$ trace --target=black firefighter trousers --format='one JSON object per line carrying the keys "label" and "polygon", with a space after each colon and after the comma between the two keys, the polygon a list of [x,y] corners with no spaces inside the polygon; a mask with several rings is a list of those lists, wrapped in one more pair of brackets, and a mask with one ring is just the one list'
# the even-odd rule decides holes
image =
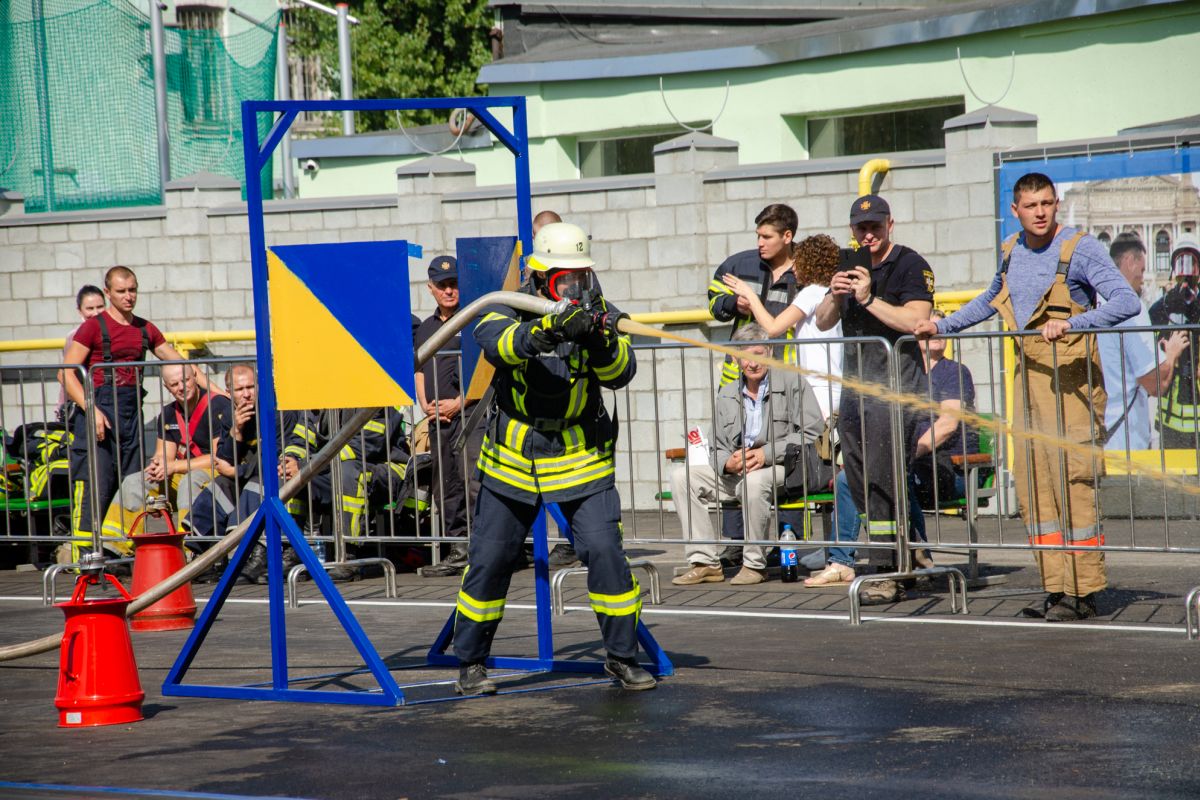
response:
{"label": "black firefighter trousers", "polygon": [[[528,504],[493,493],[486,485],[480,489],[469,548],[469,562],[458,596],[453,644],[456,657],[464,664],[479,662],[488,657],[497,628],[503,616],[505,600],[516,561],[522,554],[523,543],[542,508],[541,502]],[[634,657],[637,649],[637,626],[640,609],[640,587],[631,572],[621,543],[620,500],[615,486],[586,497],[559,503],[573,534],[576,551],[587,570],[589,600],[597,616],[605,648],[611,656],[624,659]]]}

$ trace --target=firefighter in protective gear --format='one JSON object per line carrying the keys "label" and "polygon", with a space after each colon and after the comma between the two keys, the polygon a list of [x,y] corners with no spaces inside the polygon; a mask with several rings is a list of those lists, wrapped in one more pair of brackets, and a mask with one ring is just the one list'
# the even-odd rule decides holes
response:
{"label": "firefighter in protective gear", "polygon": [[[1056,224],[1058,200],[1052,180],[1039,173],[1031,173],[1016,181],[1012,210],[1024,230],[1002,244],[1003,259],[990,287],[960,310],[937,323],[923,322],[913,331],[918,337],[957,332],[999,312],[1011,330],[1038,330],[1041,334],[1018,337],[1014,392],[1018,403],[1012,424],[1016,431],[1057,435],[1076,445],[1103,448],[1106,395],[1094,335],[1071,333],[1072,329],[1110,327],[1137,314],[1141,303],[1102,245],[1089,235]],[[1107,586],[1102,533],[1096,515],[1096,480],[1103,475],[1103,456],[1020,436],[1011,460],[1021,513],[1032,545],[1061,548],[1034,551],[1047,596],[1023,613],[1053,621],[1074,621],[1097,615],[1096,594]],[[1098,295],[1107,301],[1101,306],[1089,309]]]}
{"label": "firefighter in protective gear", "polygon": [[[319,506],[330,506],[339,514],[348,558],[354,558],[349,549],[360,544],[368,529],[368,514],[372,506],[378,508],[392,503],[399,504],[418,501],[405,479],[410,465],[410,452],[403,426],[404,420],[401,410],[395,407],[378,408],[375,414],[339,452],[338,460],[327,470],[316,476],[311,483],[314,503]],[[360,575],[357,567],[333,567],[327,572],[335,580],[356,580]],[[328,424],[330,433],[341,425],[335,419]],[[335,486],[334,472],[338,479]]]}
{"label": "firefighter in protective gear", "polygon": [[462,668],[456,690],[462,694],[493,694],[497,687],[487,676],[485,662],[502,616],[514,564],[522,555],[522,545],[545,501],[558,503],[569,524],[580,559],[588,568],[588,593],[608,653],[604,670],[628,690],[652,689],[657,682],[635,662],[641,590],[632,575],[621,544],[620,501],[615,484],[614,450],[618,427],[603,405],[601,390],[625,387],[637,369],[628,337],[616,330],[621,314],[596,293],[589,242],[581,228],[565,223],[552,223],[539,230],[528,264],[533,276],[525,290],[565,303],[564,310],[538,318],[503,306],[489,309],[473,333],[487,360],[495,366],[494,395],[479,461],[481,484],[467,566],[457,601],[453,648]]}
{"label": "firefighter in protective gear", "polygon": [[[1189,352],[1180,360],[1170,384],[1158,397],[1159,409],[1157,423],[1163,448],[1195,448],[1200,417],[1200,385],[1197,381],[1197,362],[1200,337],[1192,331]],[[1149,308],[1150,321],[1157,326],[1200,324],[1200,247],[1194,243],[1180,241],[1171,255],[1171,272],[1175,284]],[[1160,336],[1165,339],[1171,332],[1165,329]]]}

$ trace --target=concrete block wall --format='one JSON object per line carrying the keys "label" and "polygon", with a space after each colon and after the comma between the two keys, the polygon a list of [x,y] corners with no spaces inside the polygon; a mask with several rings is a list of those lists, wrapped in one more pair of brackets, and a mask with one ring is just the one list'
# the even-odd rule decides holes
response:
{"label": "concrete block wall", "polygon": [[[845,242],[850,204],[858,192],[859,157],[739,167],[737,143],[702,134],[688,134],[656,148],[654,174],[535,185],[532,210],[552,209],[590,231],[606,294],[626,311],[641,312],[703,308],[711,272],[729,254],[756,246],[753,218],[768,202],[789,202],[800,215],[799,237],[826,232]],[[138,273],[140,284],[139,312],[167,330],[234,330],[254,327],[246,211],[236,184],[214,176],[200,175],[168,185],[163,207],[25,215],[19,197],[0,196],[0,340],[60,337],[78,322],[72,301],[78,285],[101,282],[105,268],[121,262]],[[947,150],[897,155],[880,191],[893,207],[896,240],[920,251],[933,265],[939,289],[981,288],[994,272],[995,240],[992,160],[995,149],[1028,141],[1033,126],[990,126],[986,120],[947,131]],[[267,245],[402,238],[423,245],[427,257],[453,250],[456,237],[515,235],[515,203],[510,189],[476,187],[472,165],[435,156],[398,169],[396,195],[268,202],[264,219]],[[620,409],[631,457],[620,460],[622,486],[639,508],[651,507],[660,488],[661,448],[681,446],[687,426],[709,419],[714,372],[720,359],[694,349],[643,355],[642,368]],[[412,310],[422,317],[434,306],[425,286],[425,263],[412,262],[410,280]],[[0,354],[0,365],[47,363],[58,356],[46,351]],[[682,335],[726,339],[726,326],[675,326]],[[222,343],[212,349],[225,356],[251,353],[248,345]],[[17,387],[7,384],[2,392],[6,409],[21,403]],[[660,422],[655,437],[652,422],[656,407]],[[982,378],[990,371],[982,364],[975,371]],[[980,385],[981,399],[992,390]]]}

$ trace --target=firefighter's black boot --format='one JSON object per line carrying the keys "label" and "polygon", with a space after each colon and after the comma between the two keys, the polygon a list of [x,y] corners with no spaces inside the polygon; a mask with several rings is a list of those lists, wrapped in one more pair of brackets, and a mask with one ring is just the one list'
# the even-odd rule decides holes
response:
{"label": "firefighter's black boot", "polygon": [[455,687],[457,693],[463,695],[477,695],[496,694],[497,686],[488,676],[486,666],[482,663],[473,663],[460,666],[460,677]]}
{"label": "firefighter's black boot", "polygon": [[604,670],[607,675],[620,683],[621,688],[632,691],[642,691],[654,689],[657,683],[656,679],[632,658],[625,659],[607,655]]}
{"label": "firefighter's black boot", "polygon": [[265,546],[257,543],[252,549],[240,572],[239,579],[252,584],[267,583],[267,555]]}

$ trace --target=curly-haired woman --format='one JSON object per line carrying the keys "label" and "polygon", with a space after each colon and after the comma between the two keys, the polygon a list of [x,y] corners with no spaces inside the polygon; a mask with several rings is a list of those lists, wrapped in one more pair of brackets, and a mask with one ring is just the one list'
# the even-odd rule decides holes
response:
{"label": "curly-haired woman", "polygon": [[768,312],[754,288],[732,274],[722,276],[726,285],[749,303],[754,318],[772,338],[782,336],[790,329],[795,328],[795,339],[810,341],[796,345],[798,364],[803,370],[818,399],[823,416],[828,419],[832,410],[838,409],[841,388],[839,381],[831,381],[825,374],[841,377],[842,368],[842,344],[818,344],[812,340],[841,337],[840,323],[826,331],[819,330],[815,324],[814,311],[826,294],[840,260],[840,248],[831,236],[821,234],[808,237],[794,246],[793,264],[797,285],[802,287],[790,305],[774,317]]}

